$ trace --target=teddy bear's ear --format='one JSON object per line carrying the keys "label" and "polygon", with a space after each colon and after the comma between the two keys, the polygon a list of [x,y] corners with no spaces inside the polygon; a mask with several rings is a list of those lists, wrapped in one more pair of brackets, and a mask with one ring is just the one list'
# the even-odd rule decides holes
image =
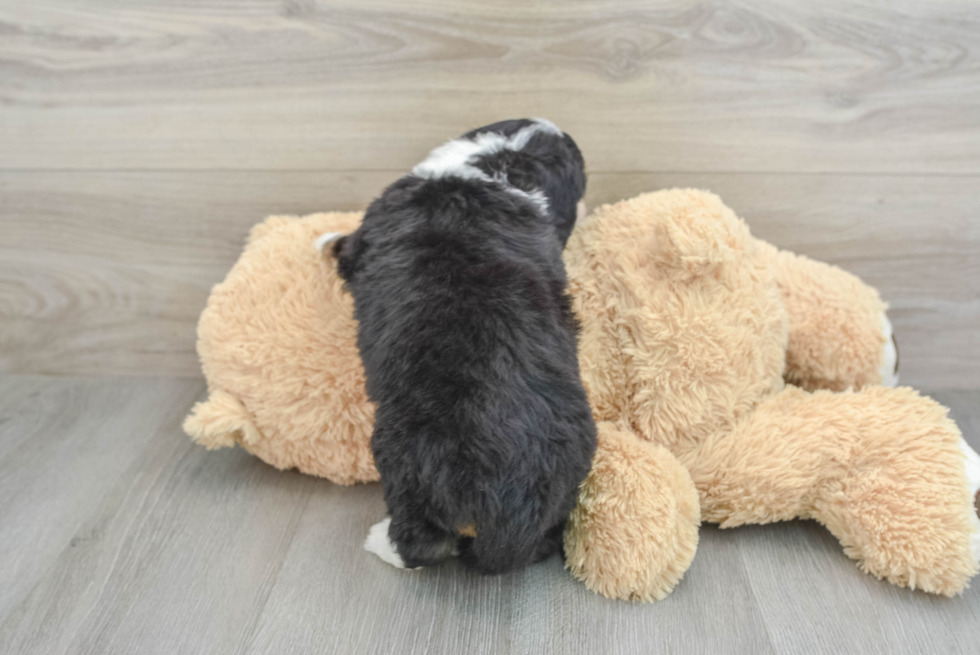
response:
{"label": "teddy bear's ear", "polygon": [[660,269],[670,277],[688,279],[705,275],[718,275],[726,262],[736,257],[738,252],[745,249],[750,236],[747,226],[716,196],[707,192],[692,190],[673,190],[655,198],[657,207],[653,208],[657,219],[654,223],[652,233],[653,242],[650,249]]}

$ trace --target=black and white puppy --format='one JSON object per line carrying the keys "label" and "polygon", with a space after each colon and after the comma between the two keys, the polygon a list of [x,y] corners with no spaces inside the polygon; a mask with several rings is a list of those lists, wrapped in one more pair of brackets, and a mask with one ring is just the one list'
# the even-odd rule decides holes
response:
{"label": "black and white puppy", "polygon": [[353,298],[368,395],[377,405],[372,447],[390,517],[372,528],[364,547],[399,568],[434,565],[456,553],[469,568],[492,575],[545,559],[561,549],[563,529],[596,448],[596,431],[579,374],[576,349],[577,321],[572,311],[561,253],[573,227],[586,180],[582,155],[571,137],[545,120],[510,120],[479,128],[439,147],[370,205],[357,232],[332,240],[331,252]]}

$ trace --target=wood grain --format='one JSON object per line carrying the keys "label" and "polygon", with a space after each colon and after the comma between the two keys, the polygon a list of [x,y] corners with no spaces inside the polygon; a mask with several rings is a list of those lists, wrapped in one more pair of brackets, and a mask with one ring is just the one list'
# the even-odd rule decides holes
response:
{"label": "wood grain", "polygon": [[523,2],[359,0],[251,0],[245,3],[122,0],[82,3],[66,0],[27,3],[7,0],[0,3],[0,48],[0,169],[309,169],[338,171],[407,169],[437,143],[476,126],[506,117],[543,114],[577,137],[596,171],[883,172],[980,173],[980,17],[970,1],[888,2],[758,0],[733,3],[682,1],[604,0]]}
{"label": "wood grain", "polygon": [[[276,471],[238,449],[210,452],[190,444],[178,421],[204,387],[196,380],[0,377],[0,494],[7,500],[0,512],[0,652],[60,654],[207,653],[214,655],[328,653],[616,654],[674,652],[721,653],[964,653],[974,651],[980,588],[952,600],[898,588],[861,573],[826,530],[811,521],[723,530],[703,525],[697,556],[683,580],[665,601],[644,605],[606,600],[573,580],[557,558],[510,575],[486,578],[467,573],[454,563],[418,572],[397,571],[361,550],[369,526],[385,513],[379,484],[344,488],[293,472]],[[980,449],[980,391],[938,392],[974,447]]]}
{"label": "wood grain", "polygon": [[[313,486],[325,482],[295,474],[282,474],[239,452],[228,458],[209,458],[180,431],[180,422],[192,402],[203,393],[203,384],[194,380],[98,380],[85,382],[48,379],[43,384],[53,399],[81,388],[86,396],[85,411],[60,416],[56,407],[22,407],[25,416],[40,412],[47,420],[32,436],[34,448],[65,453],[48,461],[28,458],[18,451],[5,454],[3,467],[17,470],[53,500],[33,503],[34,522],[59,531],[60,540],[47,539],[42,550],[16,537],[24,524],[5,512],[0,518],[0,548],[31,560],[21,579],[17,571],[4,568],[0,608],[0,651],[11,653],[132,653],[223,652],[242,635],[258,613]],[[115,456],[72,458],[74,450],[96,447]],[[92,435],[89,425],[95,419],[106,426]],[[122,453],[139,451],[138,459],[121,460]],[[19,379],[7,379],[4,386],[17,387]]]}
{"label": "wood grain", "polygon": [[240,253],[250,226],[272,213],[307,213],[318,209],[359,209],[397,174],[268,173],[85,173],[81,172],[7,173],[0,175],[3,236],[0,253],[0,370],[40,373],[110,373],[199,375],[194,347],[197,317],[204,306],[211,286],[222,279]]}
{"label": "wood grain", "polygon": [[104,526],[97,522],[86,525],[87,516],[104,502],[120,472],[135,466],[130,473],[139,479],[148,474],[152,461],[147,454],[161,425],[168,427],[168,438],[177,426],[184,408],[198,396],[203,386],[199,381],[141,380],[137,387],[119,378],[94,383],[46,378],[0,378],[0,499],[0,559],[3,563],[3,591],[0,595],[0,617],[6,616],[15,604],[21,602],[64,549],[75,553],[78,546],[102,539]]}
{"label": "wood grain", "polygon": [[[211,286],[222,279],[239,254],[249,227],[269,213],[305,213],[327,209],[363,208],[399,172],[73,172],[8,172],[0,178],[4,233],[0,248],[0,371],[28,373],[200,375],[194,347],[196,322]],[[879,288],[891,309],[901,349],[902,382],[931,388],[980,388],[980,224],[976,177],[731,174],[593,174],[586,199],[593,205],[661,188],[687,186],[713,189],[748,222],[756,235],[783,247],[842,266]]]}

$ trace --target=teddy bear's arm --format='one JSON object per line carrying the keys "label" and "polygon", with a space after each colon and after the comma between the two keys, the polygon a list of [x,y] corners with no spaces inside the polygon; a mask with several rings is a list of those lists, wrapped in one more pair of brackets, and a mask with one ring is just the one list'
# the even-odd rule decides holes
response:
{"label": "teddy bear's arm", "polygon": [[885,311],[887,307],[876,290],[853,275],[837,267],[780,249],[760,240],[757,245],[771,261],[789,319],[789,340],[787,349],[785,378],[788,382],[808,390],[825,389],[840,391],[850,387],[858,388],[872,384],[897,385],[897,350]]}
{"label": "teddy bear's arm", "polygon": [[581,486],[577,505],[569,517],[564,536],[566,567],[590,589],[609,598],[643,601],[661,600],[670,593],[691,564],[697,548],[700,517],[697,492],[688,473],[676,458],[664,448],[640,439],[626,427],[607,422],[598,422],[598,447],[590,472]]}
{"label": "teddy bear's arm", "polygon": [[791,386],[767,399],[738,423],[730,434],[721,431],[701,444],[698,449],[682,457],[699,492],[703,520],[720,524],[723,528],[803,518],[818,519],[840,540],[847,555],[857,560],[862,569],[896,584],[947,595],[960,593],[977,570],[980,557],[980,522],[974,506],[980,461],[965,442],[943,406],[907,388],[870,387],[859,392],[807,392]]}

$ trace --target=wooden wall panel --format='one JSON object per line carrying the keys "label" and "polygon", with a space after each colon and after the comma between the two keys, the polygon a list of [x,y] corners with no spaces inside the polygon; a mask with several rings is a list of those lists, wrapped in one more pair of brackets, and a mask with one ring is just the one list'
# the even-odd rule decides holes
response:
{"label": "wooden wall panel", "polygon": [[766,239],[847,267],[883,289],[897,320],[906,380],[956,386],[980,385],[980,294],[977,287],[980,161],[980,19],[972,2],[887,2],[756,0],[735,3],[631,0],[604,1],[360,0],[157,0],[48,0],[30,3],[0,0],[0,370],[24,372],[196,374],[192,329],[210,287],[235,260],[247,228],[267,214],[359,208],[435,145],[471,127],[505,117],[542,115],[555,120],[580,141],[591,173],[590,203],[610,201],[662,186],[698,186],[715,189]]}
{"label": "wooden wall panel", "polygon": [[0,168],[404,170],[439,142],[480,124],[523,115],[548,116],[577,137],[596,171],[885,172],[980,173],[980,20],[972,2],[883,2],[761,0],[735,3],[628,0],[571,2],[346,0],[158,1],[128,0],[0,2],[2,106]]}
{"label": "wooden wall panel", "polygon": [[[399,172],[324,173],[310,172],[8,172],[0,185],[0,205],[6,208],[0,259],[0,311],[5,321],[0,337],[0,370],[49,373],[199,374],[194,349],[194,325],[212,284],[219,282],[238,256],[249,227],[269,213],[305,213],[327,209],[360,209]],[[587,199],[592,206],[647,191],[679,185],[713,189],[749,223],[755,234],[775,244],[846,268],[878,287],[889,302],[901,348],[903,381],[931,388],[980,386],[980,222],[976,217],[976,182],[972,177],[840,176],[754,174],[593,174]]]}

